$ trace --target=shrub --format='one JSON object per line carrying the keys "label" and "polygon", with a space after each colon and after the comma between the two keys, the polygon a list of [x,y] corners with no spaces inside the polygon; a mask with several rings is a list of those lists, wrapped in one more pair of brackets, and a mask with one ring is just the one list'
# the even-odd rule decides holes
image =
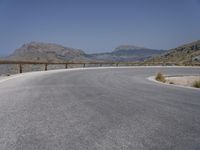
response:
{"label": "shrub", "polygon": [[166,82],[166,80],[164,76],[160,71],[159,74],[158,72],[155,78],[156,80],[162,82]]}
{"label": "shrub", "polygon": [[194,81],[193,86],[193,87],[198,88],[200,88],[200,80],[196,80],[198,81]]}

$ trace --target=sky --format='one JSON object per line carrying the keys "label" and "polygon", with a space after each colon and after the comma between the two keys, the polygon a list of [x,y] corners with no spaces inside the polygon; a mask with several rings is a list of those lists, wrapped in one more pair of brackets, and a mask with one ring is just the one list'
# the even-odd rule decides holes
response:
{"label": "sky", "polygon": [[0,0],[0,56],[10,54],[22,45],[32,41],[55,43],[70,47],[81,49],[88,53],[93,53],[111,51],[116,47],[124,44],[141,46],[156,49],[170,49],[186,43],[200,39],[200,0]]}

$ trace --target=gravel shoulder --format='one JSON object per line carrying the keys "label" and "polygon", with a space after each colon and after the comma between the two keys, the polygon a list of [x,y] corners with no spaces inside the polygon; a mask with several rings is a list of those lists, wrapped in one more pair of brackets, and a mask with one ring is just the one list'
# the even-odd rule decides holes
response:
{"label": "gravel shoulder", "polygon": [[191,87],[195,81],[196,81],[200,80],[200,76],[177,76],[173,77],[166,77],[166,83],[171,84],[179,85],[183,86],[187,86]]}

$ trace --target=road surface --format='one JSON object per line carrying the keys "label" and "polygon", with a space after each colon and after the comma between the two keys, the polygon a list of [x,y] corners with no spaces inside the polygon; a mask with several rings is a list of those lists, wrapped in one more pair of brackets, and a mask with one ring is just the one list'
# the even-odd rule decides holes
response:
{"label": "road surface", "polygon": [[200,74],[200,68],[157,68],[147,68],[121,68],[99,69],[92,69],[68,71],[63,70],[46,72],[28,73],[23,75],[0,83],[0,150],[172,150],[200,150],[200,90],[189,89],[156,83],[148,80],[146,78],[155,74],[156,72],[161,71],[168,75],[187,74]]}

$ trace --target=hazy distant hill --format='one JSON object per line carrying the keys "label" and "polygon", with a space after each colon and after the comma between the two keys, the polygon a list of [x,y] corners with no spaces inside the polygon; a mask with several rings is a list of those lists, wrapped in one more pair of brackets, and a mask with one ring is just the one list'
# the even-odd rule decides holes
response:
{"label": "hazy distant hill", "polygon": [[187,44],[185,44],[176,48],[172,49],[171,49],[164,54],[160,56],[156,57],[153,58],[148,60],[147,62],[165,62],[174,62],[180,64],[187,64],[191,62],[200,62],[200,40]]}
{"label": "hazy distant hill", "polygon": [[111,53],[117,55],[134,55],[143,57],[147,57],[160,54],[164,53],[164,51],[162,50],[158,50],[141,47],[135,46],[125,45],[121,45],[123,46],[120,46],[114,49],[115,50]]}
{"label": "hazy distant hill", "polygon": [[166,51],[162,50],[158,50],[150,49],[142,47],[135,46],[131,45],[121,45],[116,48],[111,52],[105,53],[93,54],[89,55],[90,58],[94,60],[112,61],[124,61],[122,62],[131,61],[142,61],[153,56],[156,56],[164,53]]}

